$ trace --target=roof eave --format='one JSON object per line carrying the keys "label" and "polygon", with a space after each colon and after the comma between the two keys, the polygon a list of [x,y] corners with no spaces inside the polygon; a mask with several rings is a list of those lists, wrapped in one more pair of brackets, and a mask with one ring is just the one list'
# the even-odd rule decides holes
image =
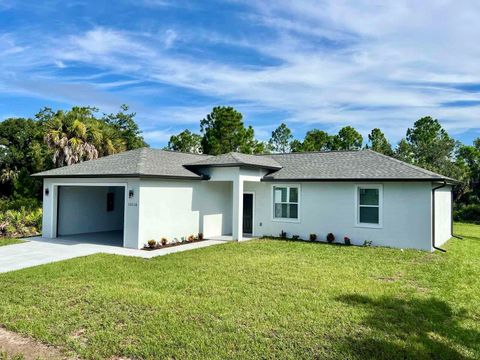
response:
{"label": "roof eave", "polygon": [[275,178],[266,176],[261,179],[262,182],[446,182],[451,185],[457,185],[461,183],[453,179],[437,178]]}
{"label": "roof eave", "polygon": [[207,180],[210,178],[207,176],[189,176],[167,175],[141,174],[90,174],[74,175],[70,174],[66,175],[48,175],[34,174],[30,176],[45,178],[146,178],[167,179],[190,180]]}

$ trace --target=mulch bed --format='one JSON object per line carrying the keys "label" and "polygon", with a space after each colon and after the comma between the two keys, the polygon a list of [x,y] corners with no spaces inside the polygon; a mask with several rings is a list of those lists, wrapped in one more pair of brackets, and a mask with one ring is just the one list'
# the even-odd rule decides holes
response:
{"label": "mulch bed", "polygon": [[162,249],[172,247],[179,246],[187,244],[195,243],[204,241],[207,239],[201,239],[203,240],[184,241],[182,242],[172,243],[164,245],[158,245],[158,244],[154,247],[152,248],[148,246],[143,247],[141,250],[150,251]]}

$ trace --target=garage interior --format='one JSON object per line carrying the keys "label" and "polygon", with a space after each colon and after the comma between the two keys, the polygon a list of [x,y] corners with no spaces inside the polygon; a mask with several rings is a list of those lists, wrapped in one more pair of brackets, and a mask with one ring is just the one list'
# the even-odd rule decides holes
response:
{"label": "garage interior", "polygon": [[123,246],[124,220],[125,196],[125,188],[121,186],[58,186],[58,193],[57,216],[57,237],[68,240],[114,246]]}

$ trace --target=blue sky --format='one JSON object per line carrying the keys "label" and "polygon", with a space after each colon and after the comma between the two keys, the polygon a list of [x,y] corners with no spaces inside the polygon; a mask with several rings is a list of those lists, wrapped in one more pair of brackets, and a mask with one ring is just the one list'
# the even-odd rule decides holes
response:
{"label": "blue sky", "polygon": [[124,102],[135,111],[145,137],[152,146],[162,147],[171,135],[187,128],[198,132],[198,122],[216,105],[231,105],[243,112],[246,124],[254,126],[258,138],[266,140],[281,121],[286,122],[299,139],[312,127],[335,133],[342,126],[353,125],[366,137],[371,128],[380,127],[395,144],[417,118],[428,115],[438,118],[451,135],[467,143],[480,136],[480,1],[348,1],[334,0],[218,1],[128,0],[108,1],[26,1],[0,0],[0,119],[13,116],[32,116],[42,107],[67,108],[73,105],[93,105],[105,112],[114,112]]}

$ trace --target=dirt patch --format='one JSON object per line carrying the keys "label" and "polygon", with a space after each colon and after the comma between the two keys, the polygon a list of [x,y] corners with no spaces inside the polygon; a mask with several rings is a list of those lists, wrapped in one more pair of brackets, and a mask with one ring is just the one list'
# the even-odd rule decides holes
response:
{"label": "dirt patch", "polygon": [[32,338],[17,334],[0,327],[0,352],[6,352],[10,357],[22,355],[24,360],[50,359],[54,360],[77,359],[64,354],[62,351],[55,347],[46,345]]}

